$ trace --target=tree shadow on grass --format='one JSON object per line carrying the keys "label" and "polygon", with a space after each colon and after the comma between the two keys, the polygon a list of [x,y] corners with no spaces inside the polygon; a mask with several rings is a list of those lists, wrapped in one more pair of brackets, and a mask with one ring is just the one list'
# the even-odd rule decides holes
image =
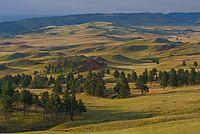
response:
{"label": "tree shadow on grass", "polygon": [[123,66],[121,65],[128,66],[132,66],[132,64],[130,63],[124,63],[111,61],[106,61],[106,63],[110,65]]}
{"label": "tree shadow on grass", "polygon": [[133,70],[131,69],[122,68],[116,67],[109,67],[109,69],[118,70],[123,70],[121,71],[129,70]]}
{"label": "tree shadow on grass", "polygon": [[[68,130],[74,127],[78,127],[83,126],[83,127],[87,125],[92,125],[101,123],[105,123],[119,121],[124,121],[133,120],[149,118],[157,116],[156,115],[156,114],[152,112],[148,112],[142,111],[137,112],[135,111],[125,112],[121,110],[117,110],[120,107],[110,106],[92,106],[88,106],[89,110],[87,111],[89,112],[84,115],[84,118],[76,120],[77,121],[69,122],[63,125],[63,126],[67,127]],[[109,109],[109,108],[112,108],[117,109],[115,110],[109,110]],[[106,108],[105,109],[105,110],[100,110],[100,108],[102,109]],[[92,109],[89,108],[91,107]],[[106,109],[108,109],[107,111]]]}
{"label": "tree shadow on grass", "polygon": [[17,112],[16,110],[15,112],[10,119],[11,120],[7,123],[3,121],[0,122],[0,133],[17,133],[21,132],[36,131],[43,131],[48,130],[53,127],[50,124],[50,118],[46,120],[42,119],[42,111],[37,111],[39,112],[35,113],[35,110],[29,110],[29,115],[24,116],[20,108]]}
{"label": "tree shadow on grass", "polygon": [[[186,93],[199,91],[200,89],[194,89],[196,90],[192,89],[190,90],[178,90],[166,92],[162,93],[157,93],[160,94],[168,94],[181,93]],[[165,89],[165,91],[166,91],[166,90]]]}

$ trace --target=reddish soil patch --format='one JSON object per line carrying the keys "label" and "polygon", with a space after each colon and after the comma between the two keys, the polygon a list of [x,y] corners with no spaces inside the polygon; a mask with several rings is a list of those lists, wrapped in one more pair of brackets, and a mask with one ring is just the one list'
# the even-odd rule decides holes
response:
{"label": "reddish soil patch", "polygon": [[9,68],[3,65],[0,65],[0,70],[5,70]]}
{"label": "reddish soil patch", "polygon": [[99,57],[96,58],[96,60],[101,61],[107,61],[105,59],[99,56]]}
{"label": "reddish soil patch", "polygon": [[93,59],[92,59],[88,61],[81,66],[75,74],[82,72],[89,71],[90,69],[93,70],[106,69],[106,67],[100,63]]}
{"label": "reddish soil patch", "polygon": [[176,46],[175,44],[171,44],[169,45],[164,49],[167,50],[177,47]]}
{"label": "reddish soil patch", "polygon": [[161,51],[166,50],[164,49],[168,46],[167,45],[163,45],[161,46],[157,46],[159,47],[155,50],[157,51]]}
{"label": "reddish soil patch", "polygon": [[170,49],[178,47],[174,44],[169,44],[171,45],[166,45],[158,46],[156,50],[157,51],[169,50]]}

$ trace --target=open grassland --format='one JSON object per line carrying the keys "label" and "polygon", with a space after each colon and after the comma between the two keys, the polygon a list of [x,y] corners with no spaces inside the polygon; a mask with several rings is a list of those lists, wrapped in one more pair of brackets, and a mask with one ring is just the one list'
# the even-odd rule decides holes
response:
{"label": "open grassland", "polygon": [[82,118],[77,119],[74,121],[69,121],[67,122],[45,131],[36,133],[97,133],[134,133],[139,134],[152,133],[174,133],[172,134],[179,133],[184,134],[191,133],[198,134],[200,129],[199,127],[200,123],[200,99],[199,97],[200,93],[199,86],[195,87],[177,88],[173,90],[169,88],[166,91],[160,90],[156,92],[149,93],[148,95],[124,99],[104,99],[88,96],[84,94],[78,94],[77,97],[83,99],[85,104],[87,105],[88,112],[84,114]]}

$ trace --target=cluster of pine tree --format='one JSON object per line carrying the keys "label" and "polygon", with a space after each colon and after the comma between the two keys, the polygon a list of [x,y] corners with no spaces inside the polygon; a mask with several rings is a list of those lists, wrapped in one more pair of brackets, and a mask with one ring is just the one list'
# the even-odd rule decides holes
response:
{"label": "cluster of pine tree", "polygon": [[119,82],[118,80],[115,87],[114,88],[114,92],[118,94],[116,95],[120,98],[124,98],[128,97],[128,94],[130,94],[130,90],[127,78],[126,77],[124,72],[122,71],[120,74],[116,69],[114,75],[117,79],[118,78],[120,77],[120,78]]}
{"label": "cluster of pine tree", "polygon": [[154,68],[148,73],[147,69],[146,68],[142,75],[137,76],[137,73],[133,70],[131,74],[129,72],[127,75],[127,77],[126,77],[124,72],[122,71],[120,74],[118,70],[115,70],[114,75],[114,76],[116,80],[116,86],[114,88],[115,93],[117,93],[117,96],[120,98],[124,98],[128,97],[130,93],[129,82],[134,82],[136,87],[136,89],[140,89],[142,95],[145,92],[149,92],[149,87],[146,85],[148,81],[149,82],[156,81],[157,79],[157,70],[158,69]]}
{"label": "cluster of pine tree", "polygon": [[195,68],[192,68],[190,72],[187,70],[182,69],[178,69],[177,72],[173,67],[170,72],[162,71],[164,72],[160,71],[159,74],[158,79],[160,83],[160,84],[163,88],[165,91],[165,87],[170,86],[174,89],[174,87],[182,86],[195,85],[199,85],[200,83],[200,71],[196,72]]}
{"label": "cluster of pine tree", "polygon": [[36,72],[34,77],[33,77],[30,75],[25,75],[23,72],[22,75],[18,74],[14,76],[10,75],[5,75],[4,77],[0,78],[0,86],[7,81],[9,81],[16,87],[28,88],[32,88],[41,89],[50,87],[53,83],[53,85],[57,84],[55,83],[66,84],[68,90],[70,90],[74,93],[81,92],[83,92],[81,84],[82,85],[86,79],[85,78],[84,79],[82,75],[78,74],[78,78],[74,78],[74,77],[72,73],[69,73],[66,77],[62,74],[57,77],[55,80],[51,75],[49,79],[46,75],[35,75],[37,74]]}
{"label": "cluster of pine tree", "polygon": [[49,87],[51,84],[55,83],[55,80],[52,76],[49,78],[48,79],[46,75],[43,76],[39,75],[34,76],[34,78],[30,75],[25,75],[23,72],[22,75],[18,74],[14,76],[10,75],[5,75],[4,77],[0,78],[0,86],[1,84],[1,83],[5,83],[6,81],[10,81],[15,87],[19,87],[19,86],[23,88],[36,88],[40,89]]}
{"label": "cluster of pine tree", "polygon": [[147,85],[148,81],[150,84],[151,85],[153,81],[161,83],[160,84],[164,90],[168,86],[172,87],[174,90],[174,87],[186,86],[193,85],[199,85],[200,83],[200,72],[195,70],[195,68],[192,68],[191,71],[186,70],[182,69],[178,69],[177,72],[173,67],[170,72],[164,71],[159,71],[158,76],[157,74],[157,70],[158,69],[154,68],[152,70],[148,72],[146,68],[142,75],[137,76],[137,74],[133,69],[132,74],[127,74],[127,78],[125,75],[123,71],[120,73],[116,70],[115,69],[114,76],[116,79],[116,86],[114,87],[114,91],[117,93],[118,97],[122,98],[126,98],[130,92],[129,85],[128,87],[128,82],[134,82],[136,87],[136,89],[140,89],[141,90],[141,94],[144,94],[144,92],[149,92],[149,88]]}
{"label": "cluster of pine tree", "polygon": [[59,84],[54,86],[52,95],[47,92],[44,92],[39,95],[31,93],[30,91],[25,89],[20,92],[14,88],[14,87],[10,81],[6,81],[3,85],[0,93],[0,102],[1,110],[5,117],[6,121],[7,122],[11,116],[14,111],[14,110],[18,110],[18,106],[19,102],[23,104],[24,116],[28,116],[29,108],[30,106],[34,104],[35,106],[35,111],[37,111],[37,107],[39,106],[43,108],[44,110],[43,115],[43,119],[47,119],[49,113],[51,116],[52,120],[52,124],[57,124],[58,118],[59,113],[65,113],[66,115],[70,114],[71,120],[73,120],[73,118],[76,113],[80,115],[81,117],[82,112],[86,112],[86,108],[83,103],[81,99],[77,100],[74,94],[70,94],[70,93],[67,89],[63,92],[61,87],[61,91],[58,95],[57,90]]}
{"label": "cluster of pine tree", "polygon": [[102,78],[104,77],[105,71],[106,70],[103,70],[96,74],[97,73],[92,73],[91,68],[86,79],[83,86],[83,90],[89,95],[100,97],[105,97],[107,96],[106,93],[105,81]]}
{"label": "cluster of pine tree", "polygon": [[30,85],[32,80],[32,76],[30,75],[25,75],[23,72],[22,75],[18,74],[14,76],[10,75],[5,75],[4,77],[0,78],[0,85],[1,85],[7,81],[10,81],[13,85],[17,86],[21,85],[21,87],[26,88]]}

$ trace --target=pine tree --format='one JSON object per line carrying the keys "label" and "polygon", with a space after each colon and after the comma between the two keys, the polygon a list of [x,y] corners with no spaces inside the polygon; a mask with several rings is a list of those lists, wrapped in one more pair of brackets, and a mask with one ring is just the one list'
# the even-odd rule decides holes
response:
{"label": "pine tree", "polygon": [[199,86],[200,82],[200,72],[198,70],[198,73],[197,73],[195,81],[197,85],[198,84]]}
{"label": "pine tree", "polygon": [[38,71],[34,71],[34,75],[37,75]]}
{"label": "pine tree", "polygon": [[116,86],[114,88],[114,92],[118,94],[119,94],[120,89],[122,84],[121,83],[119,80],[116,84]]}
{"label": "pine tree", "polygon": [[159,71],[158,76],[158,81],[161,81],[162,77],[162,71]]}
{"label": "pine tree", "polygon": [[152,81],[154,80],[154,75],[153,71],[150,71],[149,73],[149,77],[148,78],[151,85],[152,85]]}
{"label": "pine tree", "polygon": [[2,96],[1,94],[0,105],[1,103],[0,107],[1,105],[1,110],[5,117],[6,122],[10,121],[9,120],[9,116],[10,114],[14,109],[14,100],[11,96],[3,94]]}
{"label": "pine tree", "polygon": [[162,74],[162,79],[161,77],[160,85],[164,86],[163,87],[163,89],[164,91],[166,86],[167,88],[169,76],[167,72],[165,70]]}
{"label": "pine tree", "polygon": [[193,67],[190,72],[189,78],[188,81],[191,85],[194,85],[196,82],[196,77],[197,73]]}
{"label": "pine tree", "polygon": [[100,97],[104,97],[105,91],[104,87],[100,85],[102,84],[100,83],[98,84],[97,85],[95,91],[95,96],[98,96],[100,99]]}
{"label": "pine tree", "polygon": [[182,65],[182,66],[186,66],[186,64],[185,60],[183,60]]}
{"label": "pine tree", "polygon": [[117,70],[115,70],[114,75],[115,78],[119,78],[119,71]]}
{"label": "pine tree", "polygon": [[143,81],[146,85],[148,81],[148,76],[149,78],[148,73],[148,71],[146,67],[145,70],[142,75]]}
{"label": "pine tree", "polygon": [[188,70],[187,69],[184,73],[184,80],[183,80],[185,85],[189,85],[189,81],[188,81],[190,74]]}
{"label": "pine tree", "polygon": [[172,86],[173,90],[175,86],[176,88],[177,84],[177,74],[175,69],[173,67],[169,73],[169,85]]}
{"label": "pine tree", "polygon": [[62,94],[62,88],[60,83],[56,83],[58,84],[55,84],[52,91],[57,94]]}
{"label": "pine tree", "polygon": [[78,103],[74,94],[72,94],[72,96],[70,98],[70,111],[71,119],[73,122],[73,118],[75,113],[78,109]]}
{"label": "pine tree", "polygon": [[79,116],[81,117],[82,112],[86,112],[87,110],[86,106],[84,104],[81,99],[79,99],[78,104],[78,108]]}
{"label": "pine tree", "polygon": [[127,75],[127,78],[128,82],[131,82],[131,76],[129,72]]}
{"label": "pine tree", "polygon": [[177,81],[178,86],[180,86],[184,85],[185,73],[184,69],[178,69],[177,73],[177,77],[178,83]]}
{"label": "pine tree", "polygon": [[[52,124],[57,124],[58,118],[58,113],[61,109],[62,105],[61,107],[62,103],[61,105],[61,99],[58,94],[52,93],[50,97],[48,102],[47,103],[47,107],[48,111],[50,111],[52,115]],[[54,119],[54,115],[55,113],[55,117]]]}
{"label": "pine tree", "polygon": [[89,79],[93,76],[92,73],[92,69],[90,67],[88,75],[88,79]]}
{"label": "pine tree", "polygon": [[58,76],[56,80],[56,83],[61,83],[63,88],[63,84],[65,84],[65,78],[63,74],[62,74]]}
{"label": "pine tree", "polygon": [[105,70],[104,69],[100,71],[100,76],[101,78],[105,77]]}
{"label": "pine tree", "polygon": [[13,88],[11,81],[6,81],[6,83],[4,84],[0,98],[1,110],[3,113],[5,117],[6,121],[6,123],[9,119],[10,114],[14,111],[14,92],[15,94],[14,90],[14,86]]}
{"label": "pine tree", "polygon": [[67,116],[67,114],[70,110],[71,105],[70,107],[71,103],[70,105],[70,95],[68,91],[69,90],[65,90],[63,94],[63,99],[62,97],[64,109],[66,114]]}
{"label": "pine tree", "polygon": [[52,74],[49,79],[50,84],[54,84],[55,82],[55,80],[52,76]]}
{"label": "pine tree", "polygon": [[16,90],[14,96],[14,100],[16,103],[16,108],[18,108],[18,106],[20,99],[20,94],[18,90]]}
{"label": "pine tree", "polygon": [[140,89],[141,91],[141,93],[143,96],[144,92],[149,92],[149,89],[147,85],[144,84],[147,84],[146,79],[144,73],[142,76],[141,74],[137,80],[136,79],[136,83],[135,86],[136,84],[136,89]]}
{"label": "pine tree", "polygon": [[125,76],[124,75],[121,79],[121,83],[122,85],[119,92],[120,92],[120,96],[122,96],[124,98],[128,97],[128,94],[130,94],[130,88],[127,80]]}
{"label": "pine tree", "polygon": [[137,79],[137,74],[133,69],[131,76],[131,81],[135,83]]}
{"label": "pine tree", "polygon": [[10,95],[8,96],[13,97],[15,93],[14,87],[12,85],[11,81],[6,81],[4,85],[2,90],[2,94],[6,95]]}
{"label": "pine tree", "polygon": [[28,117],[29,106],[31,106],[33,102],[33,97],[32,93],[28,90],[26,90],[24,89],[20,94],[20,103],[21,101],[24,105],[24,116],[26,116],[25,112],[26,113],[27,110],[27,115]]}
{"label": "pine tree", "polygon": [[[45,117],[45,113],[47,115],[47,104],[49,100],[49,93],[47,91],[40,94],[41,97],[40,100],[41,103],[40,104],[43,108],[44,109],[43,114],[43,120]],[[46,116],[46,117],[47,117],[48,116]]]}
{"label": "pine tree", "polygon": [[153,68],[152,71],[154,75],[154,77],[157,77],[157,69],[155,68]]}
{"label": "pine tree", "polygon": [[125,74],[123,70],[120,74],[120,78],[125,77]]}
{"label": "pine tree", "polygon": [[197,65],[198,67],[198,63],[195,61],[193,64],[194,67],[195,65],[195,69]]}
{"label": "pine tree", "polygon": [[110,70],[108,68],[106,71],[107,74],[110,74]]}
{"label": "pine tree", "polygon": [[39,96],[36,94],[34,94],[33,97],[33,102],[35,105],[35,111],[37,111],[37,107],[41,105],[41,103],[39,99]]}
{"label": "pine tree", "polygon": [[88,96],[90,93],[90,84],[89,79],[86,79],[85,83],[84,81],[83,89],[86,93]]}
{"label": "pine tree", "polygon": [[117,82],[115,87],[114,88],[115,93],[116,92],[118,97],[120,98],[124,98],[128,97],[128,94],[130,94],[130,90],[128,82],[125,76],[123,75],[120,82]]}

